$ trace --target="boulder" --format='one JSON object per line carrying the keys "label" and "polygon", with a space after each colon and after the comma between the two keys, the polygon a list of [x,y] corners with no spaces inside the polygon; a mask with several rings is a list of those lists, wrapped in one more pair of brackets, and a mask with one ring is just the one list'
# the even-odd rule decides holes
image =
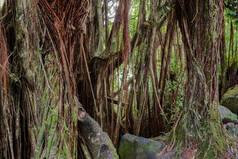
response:
{"label": "boulder", "polygon": [[87,146],[88,150],[90,153],[92,158],[95,159],[117,159],[119,158],[116,152],[116,150],[110,138],[107,133],[102,130],[100,126],[85,110],[80,102],[79,102],[77,97],[75,95],[75,101],[78,108],[78,118],[79,124],[78,126],[80,130],[80,134],[83,138]]}
{"label": "boulder", "polygon": [[221,99],[221,104],[231,110],[233,113],[238,114],[238,85],[234,86],[236,87],[231,88],[225,93]]}
{"label": "boulder", "polygon": [[224,126],[226,129],[229,135],[233,136],[238,137],[238,120],[237,115],[233,113],[227,108],[221,105],[218,106],[219,110],[221,117],[221,118],[223,122]]}
{"label": "boulder", "polygon": [[164,151],[164,147],[167,145],[161,141],[156,141],[148,139],[141,137],[136,136],[129,134],[125,134],[121,139],[120,141],[119,152],[120,159],[175,159],[176,154],[175,151],[168,152]]}
{"label": "boulder", "polygon": [[236,137],[238,137],[238,125],[232,122],[230,122],[224,125],[224,126],[226,129],[229,135]]}
{"label": "boulder", "polygon": [[219,108],[220,115],[223,122],[223,123],[234,122],[238,123],[238,119],[236,114],[232,113],[229,109],[221,105],[219,105],[218,110]]}

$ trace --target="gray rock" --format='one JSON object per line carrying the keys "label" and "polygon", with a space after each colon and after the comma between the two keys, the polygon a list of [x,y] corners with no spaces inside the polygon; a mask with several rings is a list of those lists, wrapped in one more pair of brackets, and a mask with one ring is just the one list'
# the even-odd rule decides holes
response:
{"label": "gray rock", "polygon": [[232,113],[229,109],[225,107],[220,105],[219,107],[219,111],[221,116],[221,118],[223,122],[224,126],[226,129],[229,135],[238,137],[238,119],[236,114]]}
{"label": "gray rock", "polygon": [[225,93],[221,99],[221,104],[231,110],[233,113],[238,114],[238,85],[234,86],[236,87],[231,88]]}
{"label": "gray rock", "polygon": [[176,154],[175,151],[167,152],[163,152],[166,145],[161,141],[156,141],[148,139],[141,137],[136,136],[129,134],[125,134],[121,139],[119,149],[119,153],[120,159],[175,159]]}
{"label": "gray rock", "polygon": [[219,105],[218,110],[219,108],[220,115],[223,122],[224,123],[230,122],[234,122],[238,123],[238,119],[236,114],[232,113],[229,109],[221,105]]}
{"label": "gray rock", "polygon": [[103,131],[100,126],[85,110],[82,105],[78,100],[76,96],[75,98],[75,101],[77,105],[78,109],[78,118],[79,124],[80,134],[83,138],[86,143],[88,149],[93,159],[117,159],[119,158],[116,152],[116,150],[110,138],[107,133],[103,132]]}

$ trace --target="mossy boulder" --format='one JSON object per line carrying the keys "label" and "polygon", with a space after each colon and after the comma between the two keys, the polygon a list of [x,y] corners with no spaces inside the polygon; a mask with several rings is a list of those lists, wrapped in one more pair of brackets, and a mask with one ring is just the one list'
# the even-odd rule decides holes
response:
{"label": "mossy boulder", "polygon": [[237,115],[233,113],[227,108],[221,105],[218,106],[220,107],[218,107],[222,121],[226,123],[229,122],[238,122]]}
{"label": "mossy boulder", "polygon": [[238,137],[238,125],[232,122],[230,122],[224,125],[224,126],[226,129],[229,135],[233,136]]}
{"label": "mossy boulder", "polygon": [[233,113],[238,114],[238,85],[234,86],[236,87],[231,88],[225,93],[221,99],[221,104],[226,107],[233,112]]}
{"label": "mossy boulder", "polygon": [[164,148],[166,145],[161,141],[156,141],[148,139],[141,137],[136,136],[129,134],[125,134],[121,139],[119,149],[119,153],[120,159],[171,159],[176,158],[175,155],[175,151],[172,151],[167,153],[163,153]]}
{"label": "mossy boulder", "polygon": [[231,136],[235,136],[238,137],[238,120],[237,115],[233,113],[227,108],[221,105],[217,108],[219,108],[219,113],[220,111],[221,118],[223,122],[224,126],[226,129],[229,135],[230,134]]}

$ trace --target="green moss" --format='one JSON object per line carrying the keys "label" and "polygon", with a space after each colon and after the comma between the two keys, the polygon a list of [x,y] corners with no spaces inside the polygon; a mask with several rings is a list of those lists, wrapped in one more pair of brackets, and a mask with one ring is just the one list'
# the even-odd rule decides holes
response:
{"label": "green moss", "polygon": [[[135,159],[136,157],[136,148],[134,143],[132,143],[125,141],[123,141],[120,143],[119,150],[120,159]],[[131,153],[128,153],[129,152]]]}
{"label": "green moss", "polygon": [[233,89],[229,89],[224,95],[222,99],[223,100],[225,100],[233,97],[237,97],[238,99],[238,86],[234,87]]}
{"label": "green moss", "polygon": [[238,86],[237,86],[233,88],[228,90],[223,96],[221,102],[221,104],[228,108],[229,109],[234,113],[238,114]]}
{"label": "green moss", "polygon": [[113,155],[115,159],[119,159],[119,157],[115,148],[113,144],[111,143],[113,142],[109,142],[108,145],[112,151]]}

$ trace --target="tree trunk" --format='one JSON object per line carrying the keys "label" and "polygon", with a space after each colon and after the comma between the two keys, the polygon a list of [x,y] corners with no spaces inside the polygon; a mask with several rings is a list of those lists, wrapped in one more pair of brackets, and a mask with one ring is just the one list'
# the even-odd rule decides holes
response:
{"label": "tree trunk", "polygon": [[23,32],[19,26],[19,23],[17,22],[18,16],[17,11],[20,7],[15,0],[6,0],[3,7],[3,12],[4,18],[0,21],[1,25],[0,42],[1,47],[0,51],[2,51],[2,46],[5,45],[5,52],[0,52],[2,54],[6,53],[8,58],[0,59],[1,63],[5,64],[9,62],[9,67],[5,67],[6,71],[5,77],[8,80],[4,79],[3,81],[4,85],[0,80],[1,95],[1,99],[0,108],[1,106],[0,115],[0,158],[5,159],[30,159],[32,150],[31,134],[29,129],[30,121],[30,114],[29,95],[29,91],[32,87],[29,81],[27,80],[25,71],[23,65],[22,56],[21,58],[22,48]]}
{"label": "tree trunk", "polygon": [[218,113],[218,80],[219,64],[222,39],[222,32],[224,20],[223,13],[223,1],[219,0],[206,0],[202,1],[196,0],[178,0],[176,3],[176,13],[179,26],[183,36],[183,40],[186,57],[186,62],[187,66],[186,71],[187,75],[187,79],[185,91],[183,116],[180,123],[182,130],[182,134],[179,135],[184,139],[186,144],[188,144],[195,140],[198,144],[198,149],[202,151],[207,151],[207,153],[202,153],[200,157],[209,158],[218,155],[217,152],[224,150],[225,146],[225,141],[222,133],[221,122]]}

